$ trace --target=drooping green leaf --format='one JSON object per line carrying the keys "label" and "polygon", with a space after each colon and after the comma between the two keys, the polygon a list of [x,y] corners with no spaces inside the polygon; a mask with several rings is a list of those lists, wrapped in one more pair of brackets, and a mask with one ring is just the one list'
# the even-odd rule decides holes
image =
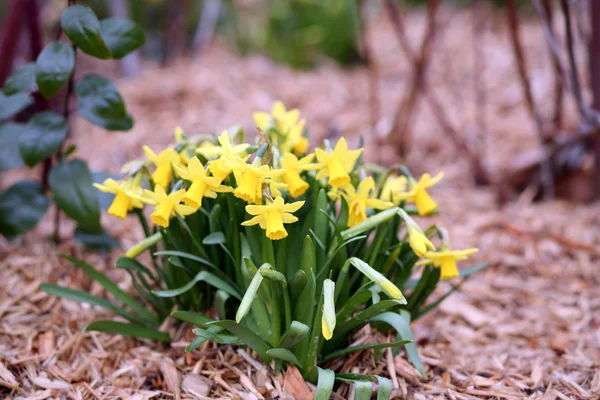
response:
{"label": "drooping green leaf", "polygon": [[84,52],[92,56],[102,59],[107,59],[111,58],[111,52],[101,36],[101,30],[99,21],[92,9],[88,7],[80,5],[72,5],[63,12],[61,19],[61,26],[63,31],[68,38]]}
{"label": "drooping green leaf", "polygon": [[149,269],[134,258],[126,257],[120,257],[116,263],[116,268],[130,270],[143,272],[148,276],[153,277],[152,273]]}
{"label": "drooping green leaf", "polygon": [[75,159],[74,160],[63,162],[53,167],[49,176],[49,185],[58,206],[65,214],[77,222],[80,227],[90,233],[101,233],[100,218],[100,211],[95,189],[92,185],[92,177],[85,162],[81,160]]}
{"label": "drooping green leaf", "polygon": [[33,228],[46,213],[50,203],[49,199],[44,194],[41,185],[33,181],[21,181],[12,186],[0,195],[0,233],[7,236],[14,236],[25,232]]}
{"label": "drooping green leaf", "polygon": [[114,282],[104,274],[82,260],[65,254],[60,254],[61,257],[70,261],[76,266],[81,269],[92,279],[98,283],[117,300],[120,301],[128,306],[137,313],[146,319],[151,322],[158,322],[156,316],[129,294],[120,289],[116,283]]}
{"label": "drooping green leaf", "polygon": [[297,321],[292,321],[289,327],[284,333],[280,339],[278,347],[290,349],[294,347],[299,341],[307,335],[309,331],[309,327],[305,324],[301,323]]}
{"label": "drooping green leaf", "polygon": [[370,400],[373,390],[373,384],[369,381],[354,380],[354,400]]}
{"label": "drooping green leaf", "polygon": [[87,249],[101,253],[105,253],[117,248],[119,248],[119,243],[117,239],[113,237],[109,234],[103,229],[101,233],[90,233],[79,227],[78,226],[74,233],[74,239],[85,246]]}
{"label": "drooping green leaf", "polygon": [[284,361],[295,364],[295,365],[300,366],[298,360],[294,354],[289,350],[285,348],[275,348],[268,350],[267,353],[268,354],[275,359],[283,360]]}
{"label": "drooping green leaf", "polygon": [[19,92],[28,90],[34,86],[36,82],[36,63],[27,63],[18,69],[10,76],[6,80],[5,85],[3,89],[4,94],[8,96],[13,95]]}
{"label": "drooping green leaf", "polygon": [[240,338],[241,341],[247,345],[259,355],[265,362],[270,363],[273,358],[266,352],[272,348],[267,343],[247,327],[232,320],[225,320],[221,321],[215,321],[208,324],[210,326],[218,326],[223,328]]}
{"label": "drooping green leaf", "polygon": [[404,345],[407,353],[411,361],[415,367],[421,374],[424,377],[428,377],[427,376],[419,356],[415,342],[414,336],[410,327],[410,317],[407,312],[403,311],[399,313],[387,312],[377,315],[370,319],[371,322],[377,322],[377,321],[386,323],[394,328],[398,333],[399,340],[410,340],[411,342]]}
{"label": "drooping green leaf", "polygon": [[28,106],[33,103],[33,97],[26,93],[18,93],[11,95],[5,95],[4,93],[0,93],[0,121],[11,117],[24,109]]}
{"label": "drooping green leaf", "polygon": [[54,96],[58,91],[69,79],[73,71],[75,64],[75,52],[71,46],[63,42],[52,42],[45,47],[39,55],[36,61],[36,82],[40,93],[47,98]]}
{"label": "drooping green leaf", "polygon": [[204,237],[202,241],[202,243],[206,245],[211,245],[220,244],[226,243],[226,239],[224,233],[219,231],[220,232],[213,232]]}
{"label": "drooping green leaf", "polygon": [[133,126],[133,121],[131,117],[127,112],[123,99],[114,84],[108,79],[102,76],[95,74],[88,74],[81,79],[75,86],[75,91],[78,98],[78,112],[85,118],[92,123],[108,130],[130,130]]}
{"label": "drooping green leaf", "polygon": [[[193,333],[202,338],[213,341],[219,344],[231,345],[232,344],[237,344],[241,341],[237,336],[230,334],[220,334],[213,331],[199,328],[193,329]],[[212,328],[218,328],[213,326]]]}
{"label": "drooping green leaf", "polygon": [[193,312],[183,311],[179,310],[172,313],[171,312],[171,316],[178,319],[192,324],[200,327],[204,329],[208,329],[208,323],[216,321],[213,318],[200,314]]}
{"label": "drooping green leaf", "polygon": [[26,128],[25,124],[11,123],[11,122],[0,125],[0,172],[22,167],[24,164],[19,152],[19,144],[20,138]]}
{"label": "drooping green leaf", "polygon": [[136,23],[126,19],[110,18],[100,20],[100,28],[102,37],[110,51],[114,59],[119,59],[144,45],[145,41],[145,37],[143,29]]}
{"label": "drooping green leaf", "polygon": [[170,342],[170,338],[168,333],[159,331],[158,330],[134,324],[108,320],[98,320],[100,321],[95,321],[89,324],[83,329],[82,333],[89,331],[95,331],[121,335],[139,338],[144,338],[166,342]]}
{"label": "drooping green leaf", "polygon": [[178,296],[190,290],[199,282],[205,282],[214,287],[221,290],[238,299],[242,298],[237,289],[215,275],[207,271],[200,271],[195,277],[182,287],[168,290],[157,290],[152,292],[159,297],[173,297]]}
{"label": "drooping green leaf", "polygon": [[329,360],[349,354],[355,352],[370,349],[379,349],[391,347],[396,347],[404,345],[411,342],[411,340],[400,340],[392,342],[373,344],[368,344],[353,346],[345,348],[329,353],[318,362],[323,363]]}
{"label": "drooping green leaf", "polygon": [[67,133],[67,123],[63,117],[56,113],[51,111],[45,111],[37,114],[30,119],[26,126],[26,128],[21,135],[19,147],[20,155],[27,166],[32,167],[55,153],[58,149],[65,138]]}
{"label": "drooping green leaf", "polygon": [[[185,348],[185,352],[189,352],[192,351],[200,346],[208,340],[206,337],[202,336],[198,336]],[[223,329],[223,328],[215,326],[212,326],[205,330],[212,333],[218,333],[224,330]]]}
{"label": "drooping green leaf", "polygon": [[318,379],[315,394],[314,400],[329,400],[333,390],[333,386],[335,381],[335,375],[334,371],[328,369],[324,370],[325,369],[318,368]]}
{"label": "drooping green leaf", "polygon": [[379,376],[375,376],[378,382],[377,396],[377,400],[388,400],[391,398],[392,388],[392,384],[390,380]]}

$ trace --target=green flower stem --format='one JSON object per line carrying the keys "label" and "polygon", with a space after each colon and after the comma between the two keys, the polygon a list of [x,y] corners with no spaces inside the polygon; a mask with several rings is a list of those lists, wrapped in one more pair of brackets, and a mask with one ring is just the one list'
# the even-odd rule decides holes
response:
{"label": "green flower stem", "polygon": [[281,315],[280,304],[281,298],[279,288],[277,282],[270,282],[271,286],[272,308],[272,335],[271,342],[273,347],[276,347],[278,345],[281,335]]}
{"label": "green flower stem", "polygon": [[[139,220],[144,232],[146,239],[152,235],[150,230],[145,216],[142,209],[134,208],[135,212]],[[154,253],[158,250],[156,246],[151,246],[150,249],[151,256],[154,267],[158,272],[159,268],[157,257]]]}

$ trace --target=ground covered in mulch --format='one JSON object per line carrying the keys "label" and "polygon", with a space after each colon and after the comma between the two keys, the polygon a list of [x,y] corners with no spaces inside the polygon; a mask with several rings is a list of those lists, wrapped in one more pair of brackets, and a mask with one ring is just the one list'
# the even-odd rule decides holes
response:
{"label": "ground covered in mulch", "polygon": [[[369,350],[335,363],[345,371],[382,374],[393,379],[395,398],[426,399],[587,399],[600,398],[600,279],[600,205],[583,206],[558,201],[542,204],[534,203],[528,190],[515,201],[498,209],[493,190],[473,187],[468,166],[439,128],[428,108],[422,104],[415,118],[413,149],[407,160],[397,160],[379,138],[387,131],[411,74],[385,19],[370,23],[368,35],[379,72],[380,117],[374,133],[369,125],[368,72],[363,66],[345,70],[326,63],[315,71],[297,72],[276,65],[260,55],[242,59],[218,45],[192,60],[179,61],[164,70],[149,65],[140,78],[118,83],[137,124],[131,133],[105,133],[80,120],[74,124],[79,155],[89,160],[92,168],[115,173],[126,160],[140,157],[142,143],[158,149],[171,141],[175,124],[192,133],[219,131],[239,122],[252,132],[251,111],[268,108],[276,98],[300,109],[310,125],[315,143],[324,137],[347,136],[355,145],[364,134],[367,158],[382,163],[405,161],[415,173],[446,171],[446,179],[432,190],[443,214],[435,219],[449,229],[453,247],[480,247],[473,263],[490,259],[490,266],[470,279],[438,309],[412,325],[429,378],[421,379],[402,353],[395,358],[386,350],[380,360]],[[192,337],[189,327],[167,320],[163,327],[176,339],[169,345],[91,332],[82,334],[80,329],[93,320],[113,317],[99,309],[49,296],[37,290],[41,282],[56,283],[102,295],[104,290],[55,254],[61,252],[81,256],[130,290],[129,277],[113,267],[122,250],[105,255],[88,254],[68,238],[73,227],[66,222],[62,227],[63,243],[57,247],[45,240],[52,231],[52,211],[35,231],[12,243],[0,240],[0,398],[122,399],[171,398],[308,399],[311,393],[294,369],[277,378],[251,354],[240,349],[206,343],[200,350],[186,354],[183,350]],[[484,162],[496,175],[536,145],[533,127],[524,110],[504,27],[492,19],[482,39],[487,69],[483,72],[487,107],[475,107],[472,86],[471,14],[444,11],[444,34],[436,43],[435,56],[430,69],[431,83],[445,103],[455,123],[484,157]],[[553,86],[541,29],[531,21],[523,29],[536,99],[547,98]],[[105,226],[127,248],[142,237],[135,220],[119,221],[105,217]],[[423,30],[423,16],[415,13],[408,19],[411,40],[417,44]],[[357,343],[384,339],[365,328],[354,337]],[[475,129],[476,110],[485,113],[486,131],[483,135]],[[3,187],[26,174],[18,172],[5,177]],[[352,397],[347,387],[338,389],[336,399]]]}

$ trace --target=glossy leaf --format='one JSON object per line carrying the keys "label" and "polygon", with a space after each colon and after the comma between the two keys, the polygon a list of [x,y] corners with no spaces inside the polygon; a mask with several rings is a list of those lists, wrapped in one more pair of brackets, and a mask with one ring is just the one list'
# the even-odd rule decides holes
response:
{"label": "glossy leaf", "polygon": [[133,121],[130,115],[126,111],[124,102],[118,90],[110,80],[102,76],[95,74],[88,74],[81,79],[75,86],[75,90],[78,100],[78,112],[85,118],[92,123],[108,130],[130,130],[133,126]]}
{"label": "glossy leaf", "polygon": [[69,161],[63,162],[52,168],[49,177],[49,185],[58,206],[65,214],[77,222],[80,227],[86,231],[92,233],[101,233],[100,218],[100,211],[95,189],[92,185],[93,181],[90,171],[84,161],[76,159]]}
{"label": "glossy leaf", "polygon": [[27,166],[32,167],[54,154],[58,149],[65,138],[67,133],[67,123],[63,117],[54,112],[48,111],[41,112],[33,116],[28,122],[24,131],[21,135],[19,147],[20,155]]}
{"label": "glossy leaf", "polygon": [[292,363],[298,366],[300,365],[297,358],[296,357],[291,351],[285,348],[274,348],[269,350],[268,349],[267,354],[268,354],[275,359],[277,359]]}
{"label": "glossy leaf", "polygon": [[84,245],[87,249],[101,253],[105,253],[115,249],[119,248],[119,243],[117,239],[113,237],[109,234],[103,229],[101,233],[90,233],[79,227],[78,226],[74,233],[74,239],[78,242]]}
{"label": "glossy leaf", "polygon": [[204,237],[202,241],[203,244],[208,245],[224,244],[226,241],[225,235],[221,232],[213,232]]}
{"label": "glossy leaf", "polygon": [[102,59],[107,59],[111,58],[111,52],[101,36],[101,30],[99,21],[92,9],[82,5],[72,5],[63,12],[61,19],[61,27],[66,36],[79,48],[84,52],[92,56]]}
{"label": "glossy leaf", "polygon": [[11,95],[5,95],[4,93],[0,93],[0,121],[9,118],[13,116],[24,109],[28,106],[33,103],[33,97],[26,93],[19,93]]}
{"label": "glossy leaf", "polygon": [[270,363],[273,358],[266,352],[272,348],[267,343],[247,327],[230,320],[225,320],[221,321],[217,321],[207,324],[210,326],[218,326],[223,328],[240,338],[241,341],[247,345],[259,355],[262,357],[265,362]]}
{"label": "glossy leaf", "polygon": [[205,282],[212,286],[225,292],[236,298],[241,300],[241,296],[236,289],[215,275],[207,271],[201,271],[191,280],[183,286],[175,289],[153,291],[154,294],[160,297],[173,297],[178,296],[190,290],[199,282]]}
{"label": "glossy leaf", "polygon": [[0,125],[0,172],[22,167],[24,164],[19,152],[19,145],[20,139],[26,128],[25,124],[12,123],[11,122]]}
{"label": "glossy leaf", "polygon": [[36,61],[36,82],[40,93],[47,98],[54,96],[63,86],[69,79],[74,69],[75,63],[75,53],[72,47],[66,43],[57,41],[49,44],[45,47],[39,55]]}
{"label": "glossy leaf", "polygon": [[328,369],[324,370],[325,369],[318,368],[318,378],[317,385],[315,393],[314,400],[329,400],[333,390],[333,386],[335,382],[335,375],[334,371]]}
{"label": "glossy leaf", "polygon": [[171,316],[178,319],[192,324],[200,327],[204,329],[208,329],[208,323],[216,321],[213,318],[200,314],[193,312],[183,311],[179,310],[172,313],[171,312]]}
{"label": "glossy leaf", "polygon": [[126,336],[156,340],[166,342],[170,342],[170,338],[168,333],[159,331],[158,330],[130,323],[106,320],[98,320],[100,321],[95,321],[89,324],[83,329],[82,333],[89,331],[95,331],[122,335]]}
{"label": "glossy leaf", "polygon": [[44,195],[42,187],[39,183],[32,181],[21,181],[12,186],[0,195],[0,233],[9,236],[14,236],[25,232],[33,228],[46,213],[51,201]]}
{"label": "glossy leaf", "polygon": [[36,63],[27,63],[19,68],[11,75],[7,78],[3,90],[4,94],[8,96],[15,94],[19,92],[29,90],[35,85],[36,81]]}
{"label": "glossy leaf", "polygon": [[109,49],[113,58],[118,59],[123,57],[144,45],[145,41],[145,37],[143,29],[137,24],[129,20],[114,18],[108,18],[100,21],[100,27],[101,35],[106,45]]}

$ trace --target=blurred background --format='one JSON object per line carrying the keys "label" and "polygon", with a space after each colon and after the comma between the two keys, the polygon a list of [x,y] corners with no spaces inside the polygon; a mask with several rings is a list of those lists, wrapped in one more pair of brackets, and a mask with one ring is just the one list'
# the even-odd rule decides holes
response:
{"label": "blurred background", "polygon": [[[181,126],[188,134],[217,133],[237,123],[253,135],[252,111],[267,110],[280,98],[288,108],[297,108],[307,121],[312,146],[344,135],[355,148],[364,143],[366,161],[389,166],[405,163],[414,174],[446,172],[444,181],[432,190],[455,248],[480,247],[477,261],[491,260],[491,266],[468,282],[437,311],[420,322],[415,332],[426,364],[441,368],[420,391],[432,396],[451,386],[456,398],[517,398],[551,388],[574,398],[593,398],[600,393],[600,339],[597,332],[600,303],[594,296],[599,286],[600,228],[599,187],[600,145],[600,2],[593,0],[409,0],[77,0],[93,8],[100,18],[111,16],[131,18],[146,30],[146,46],[120,61],[99,61],[78,53],[76,76],[94,71],[110,77],[116,83],[136,124],[127,132],[107,132],[74,115],[70,141],[96,174],[117,175],[124,162],[141,157],[144,143],[157,151],[172,142],[174,127]],[[0,85],[18,66],[35,59],[41,47],[55,38],[66,0],[1,0]],[[59,272],[50,246],[39,241],[53,232],[50,212],[42,224],[19,243],[0,242],[3,262],[10,267],[0,271],[1,281],[22,289],[13,298],[27,298],[26,290],[42,281],[59,281],[70,287],[82,286],[81,277],[75,271]],[[104,220],[106,228],[126,248],[142,237],[129,221]],[[122,349],[124,362],[156,370],[156,356]],[[26,176],[37,176],[40,171],[18,170],[0,176],[1,189]],[[420,382],[409,365],[396,360],[396,370],[411,385]],[[110,272],[118,251],[103,255],[86,255],[91,263],[106,265]],[[95,318],[73,308],[72,323]],[[61,250],[78,254],[83,251],[67,239]],[[14,311],[5,321],[19,320],[23,311]],[[67,221],[62,226],[64,239],[73,228]],[[128,386],[128,372],[117,386]],[[62,108],[60,97],[51,107]],[[16,339],[9,348],[19,351]],[[49,327],[38,321],[40,332]],[[45,309],[33,306],[30,314]]]}

